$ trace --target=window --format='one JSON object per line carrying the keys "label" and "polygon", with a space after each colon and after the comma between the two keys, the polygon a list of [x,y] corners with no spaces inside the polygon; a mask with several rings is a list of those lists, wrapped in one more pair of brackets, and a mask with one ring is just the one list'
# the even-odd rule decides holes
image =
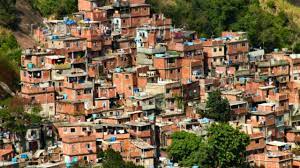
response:
{"label": "window", "polygon": [[77,95],[80,95],[81,94],[80,91],[77,91]]}
{"label": "window", "polygon": [[71,148],[72,148],[72,152],[75,152],[75,145],[72,145]]}
{"label": "window", "polygon": [[170,70],[171,75],[173,72],[173,70]]}
{"label": "window", "polygon": [[217,52],[217,48],[214,48],[213,51],[216,52]]}
{"label": "window", "polygon": [[168,61],[168,63],[175,63],[175,58],[169,58]]}
{"label": "window", "polygon": [[84,155],[83,160],[87,161],[88,159],[86,155],[85,157]]}
{"label": "window", "polygon": [[91,89],[84,89],[84,94],[90,94],[91,93]]}
{"label": "window", "polygon": [[256,139],[255,142],[257,145],[259,143],[259,139]]}
{"label": "window", "polygon": [[75,128],[71,128],[71,133],[74,133],[75,132]]}
{"label": "window", "polygon": [[66,47],[70,47],[70,43],[68,42],[66,42]]}
{"label": "window", "polygon": [[294,80],[297,80],[297,76],[294,76]]}
{"label": "window", "polygon": [[178,73],[179,72],[182,70],[178,69]]}
{"label": "window", "polygon": [[126,22],[124,18],[122,21],[122,23],[125,23]]}
{"label": "window", "polygon": [[220,46],[219,51],[222,51],[222,48]]}
{"label": "window", "polygon": [[243,48],[245,46],[247,45],[244,43],[242,43]]}
{"label": "window", "polygon": [[118,74],[115,74],[115,78],[118,78]]}
{"label": "window", "polygon": [[128,79],[129,79],[129,75],[125,75],[125,78]]}
{"label": "window", "polygon": [[128,89],[131,90],[131,86],[129,86]]}
{"label": "window", "polygon": [[138,8],[135,8],[135,12],[138,12]]}
{"label": "window", "polygon": [[89,149],[90,148],[90,144],[86,144],[86,148]]}
{"label": "window", "polygon": [[170,89],[166,89],[166,93],[170,93]]}
{"label": "window", "polygon": [[87,130],[84,126],[82,129],[83,133],[84,132]]}

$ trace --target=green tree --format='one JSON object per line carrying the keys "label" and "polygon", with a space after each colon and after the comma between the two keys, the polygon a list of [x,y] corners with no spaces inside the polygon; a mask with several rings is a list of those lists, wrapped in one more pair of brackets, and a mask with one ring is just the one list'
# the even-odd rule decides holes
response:
{"label": "green tree", "polygon": [[195,165],[203,165],[200,163],[203,163],[206,156],[205,143],[204,143],[202,138],[195,135],[196,134],[186,132],[182,131],[184,132],[176,132],[172,134],[172,144],[167,148],[167,152],[169,156],[173,161],[178,163],[183,166],[190,166],[188,167]]}
{"label": "green tree", "polygon": [[102,156],[103,156],[103,162],[102,167],[105,168],[144,168],[141,166],[136,166],[134,163],[130,162],[125,162],[122,158],[122,157],[119,152],[114,151],[113,149],[109,149],[105,151],[103,151],[105,152],[97,155]]}
{"label": "green tree", "polygon": [[77,5],[78,1],[76,0],[31,0],[31,1],[33,8],[37,9],[44,17],[54,16],[56,18],[61,18],[65,16],[73,13],[77,11]]}
{"label": "green tree", "polygon": [[271,51],[275,48],[291,47],[292,43],[300,40],[296,37],[299,37],[299,31],[297,27],[290,22],[288,16],[282,11],[278,12],[275,16],[267,12],[260,8],[259,4],[253,4],[248,7],[247,12],[239,18],[236,23],[232,24],[231,28],[234,30],[240,30],[248,32],[248,37],[253,47],[264,47],[267,51]]}
{"label": "green tree", "polygon": [[[16,90],[19,86],[19,67],[21,54],[21,50],[12,32],[4,28],[0,27],[0,77],[0,81],[1,81],[7,84],[12,90]],[[0,95],[4,95],[3,94],[0,90]]]}
{"label": "green tree", "polygon": [[229,121],[231,116],[231,112],[229,102],[226,98],[222,98],[220,90],[217,90],[210,93],[209,94],[208,99],[206,103],[206,110],[199,112],[203,117],[205,117],[216,120],[216,121],[225,122]]}
{"label": "green tree", "polygon": [[[169,1],[153,0],[148,0],[146,1],[155,7],[151,10],[156,13],[163,13],[168,17],[172,18],[173,24],[177,27],[184,27],[188,29],[197,31],[201,37],[218,37],[222,31],[226,31],[230,30],[237,31],[246,31],[249,36],[250,44],[254,47],[263,47],[268,51],[278,48],[286,47],[294,49],[294,51],[299,51],[298,43],[300,43],[300,34],[299,25],[293,22],[293,16],[288,15],[282,11],[278,11],[274,0],[270,0],[266,5],[270,10],[266,10],[261,7],[259,0],[173,0]],[[272,14],[268,12],[273,11]]]}
{"label": "green tree", "polygon": [[40,123],[42,119],[39,115],[40,110],[41,108],[39,104],[33,104],[31,103],[27,100],[20,97],[13,97],[6,100],[7,101],[2,101],[0,105],[5,107],[1,109],[0,110],[0,117],[3,121],[1,125],[4,129],[11,131],[13,133],[17,134],[21,139],[21,145],[22,143],[24,150],[25,148],[25,136],[27,129],[28,129],[33,125],[40,124]]}
{"label": "green tree", "polygon": [[197,165],[201,167],[213,168],[217,167],[221,168],[230,167],[248,167],[245,159],[246,147],[250,141],[249,137],[245,134],[225,123],[220,123],[211,125],[208,129],[207,140],[192,133],[182,132],[175,132],[172,136],[172,144],[168,147],[167,151],[170,158],[175,162],[180,164],[181,166],[190,167],[194,165]]}
{"label": "green tree", "polygon": [[221,168],[234,167],[243,167],[247,166],[245,157],[246,155],[246,147],[250,142],[249,136],[243,133],[226,123],[219,123],[215,124],[212,124],[208,130],[208,138],[207,142],[208,150],[207,160],[210,167],[217,167]]}
{"label": "green tree", "polygon": [[17,17],[16,13],[17,13],[15,5],[16,5],[16,0],[0,0],[0,25],[3,26],[13,28],[15,26],[16,26]]}

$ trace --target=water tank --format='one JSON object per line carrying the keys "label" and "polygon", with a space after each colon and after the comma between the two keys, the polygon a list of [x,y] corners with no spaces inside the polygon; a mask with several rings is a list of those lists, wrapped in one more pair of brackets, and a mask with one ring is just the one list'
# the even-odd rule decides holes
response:
{"label": "water tank", "polygon": [[115,136],[111,136],[113,137],[110,137],[110,142],[115,142],[116,141],[116,137]]}
{"label": "water tank", "polygon": [[67,99],[67,94],[63,94],[63,99],[67,100],[65,99]]}
{"label": "water tank", "polygon": [[34,68],[34,64],[30,63],[28,63],[27,66],[28,69],[30,69]]}

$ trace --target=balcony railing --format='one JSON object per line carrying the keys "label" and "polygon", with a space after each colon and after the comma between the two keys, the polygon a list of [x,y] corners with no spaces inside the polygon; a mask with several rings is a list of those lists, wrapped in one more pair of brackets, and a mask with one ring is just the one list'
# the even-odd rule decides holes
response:
{"label": "balcony railing", "polygon": [[141,53],[150,54],[157,54],[166,52],[166,47],[160,46],[159,47],[151,48],[145,48],[141,47],[137,48],[137,52]]}
{"label": "balcony railing", "polygon": [[142,110],[148,110],[155,109],[156,108],[155,104],[151,105],[144,105],[142,106]]}
{"label": "balcony railing", "polygon": [[56,70],[65,69],[70,69],[71,68],[71,64],[67,63],[63,64],[55,64],[53,65],[53,69],[58,69]]}
{"label": "balcony railing", "polygon": [[21,91],[22,93],[26,94],[30,94],[43,93],[54,92],[54,87],[36,87],[26,86],[22,86]]}
{"label": "balcony railing", "polygon": [[247,113],[248,112],[247,108],[239,108],[235,109],[232,109],[233,113],[236,115],[242,115]]}

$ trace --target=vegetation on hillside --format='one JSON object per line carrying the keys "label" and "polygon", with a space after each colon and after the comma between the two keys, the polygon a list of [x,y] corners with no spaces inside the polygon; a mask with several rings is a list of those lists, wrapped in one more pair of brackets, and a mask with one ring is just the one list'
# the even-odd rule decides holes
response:
{"label": "vegetation on hillside", "polygon": [[75,12],[77,12],[77,0],[30,0],[31,3],[34,9],[38,10],[42,15],[42,16],[47,17],[60,18],[60,19],[65,16],[71,14]]}
{"label": "vegetation on hillside", "polygon": [[109,149],[107,150],[98,154],[98,158],[103,158],[102,162],[102,166],[98,168],[143,168],[143,166],[138,166],[136,165],[132,162],[128,162],[124,161],[120,153],[111,149]]}
{"label": "vegetation on hillside", "polygon": [[229,101],[225,98],[222,98],[220,90],[217,90],[210,93],[209,94],[205,109],[204,111],[199,111],[202,117],[206,117],[212,119],[213,119],[216,121],[222,122],[226,122],[230,120],[231,116],[231,113]]}
{"label": "vegetation on hillside", "polygon": [[[172,18],[174,24],[178,27],[185,27],[188,29],[197,31],[201,37],[216,37],[220,35],[222,31],[226,31],[230,30],[237,31],[244,31],[248,32],[250,41],[253,47],[264,47],[268,52],[276,48],[288,47],[299,53],[300,51],[300,29],[299,31],[300,23],[295,23],[296,19],[295,18],[300,15],[300,9],[297,7],[285,2],[285,6],[278,8],[275,7],[280,3],[273,3],[269,0],[264,3],[257,0],[168,0],[164,1],[156,0],[146,0],[153,6],[152,10],[156,13],[165,13],[165,15]],[[270,10],[273,11],[271,14]]]}
{"label": "vegetation on hillside", "polygon": [[18,86],[19,82],[19,70],[20,64],[21,50],[17,42],[17,41],[11,31],[8,30],[0,27],[0,77],[0,81],[4,82],[14,90],[20,86]]}
{"label": "vegetation on hillside", "polygon": [[189,167],[196,165],[203,167],[217,167],[221,168],[230,167],[248,167],[244,156],[246,155],[246,147],[250,142],[250,138],[245,134],[225,123],[220,123],[218,124],[212,124],[208,130],[207,139],[205,139],[192,133],[184,132],[175,132],[172,136],[172,144],[168,147],[167,151],[169,156],[174,162],[178,163],[182,166]]}
{"label": "vegetation on hillside", "polygon": [[16,26],[17,17],[17,13],[15,5],[16,5],[16,0],[0,0],[0,26],[3,26],[13,28]]}
{"label": "vegetation on hillside", "polygon": [[36,124],[40,123],[42,119],[39,115],[39,113],[41,110],[41,106],[38,104],[34,104],[30,102],[30,101],[20,97],[15,96],[15,97],[10,98],[3,100],[5,101],[0,101],[0,117],[2,120],[1,127],[4,129],[16,134],[17,135],[21,138],[21,143],[23,147],[24,150],[25,148],[25,137],[27,129],[31,127]]}

